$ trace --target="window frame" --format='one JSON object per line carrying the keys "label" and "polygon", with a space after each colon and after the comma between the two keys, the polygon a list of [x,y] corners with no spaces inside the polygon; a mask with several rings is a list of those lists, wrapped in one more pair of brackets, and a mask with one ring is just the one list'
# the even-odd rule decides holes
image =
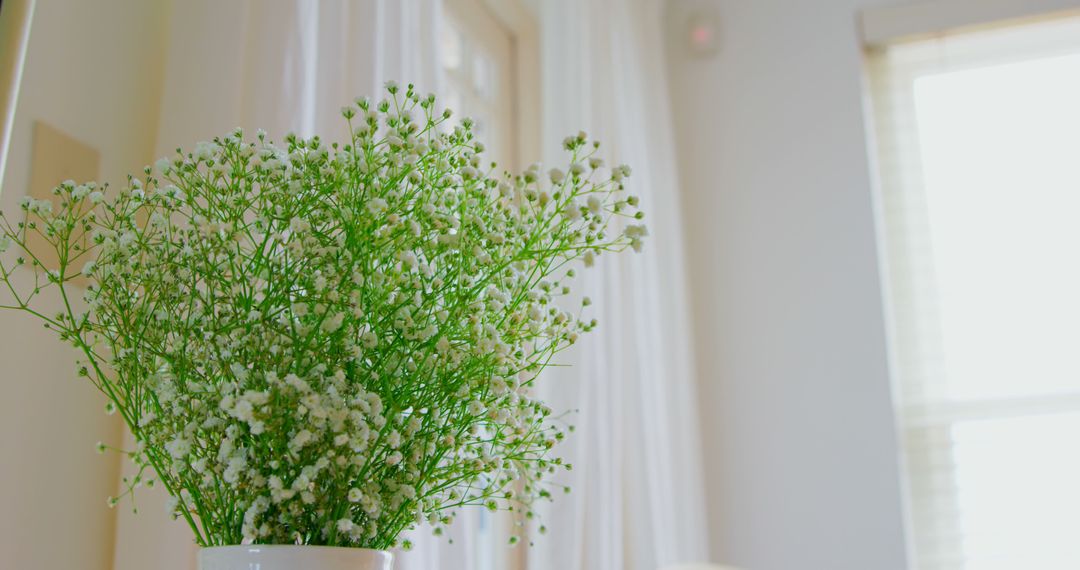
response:
{"label": "window frame", "polygon": [[[508,94],[499,94],[503,97],[510,97],[513,103],[513,124],[512,129],[515,133],[513,156],[515,168],[524,168],[527,161],[540,156],[541,136],[540,89],[541,79],[539,33],[539,26],[536,15],[522,0],[471,0],[479,4],[505,29],[511,40],[515,65],[514,75],[511,79],[512,91]],[[444,12],[453,12],[462,4],[470,0],[444,0]]]}
{"label": "window frame", "polygon": [[2,0],[0,11],[0,187],[2,187],[16,104],[36,0]]}

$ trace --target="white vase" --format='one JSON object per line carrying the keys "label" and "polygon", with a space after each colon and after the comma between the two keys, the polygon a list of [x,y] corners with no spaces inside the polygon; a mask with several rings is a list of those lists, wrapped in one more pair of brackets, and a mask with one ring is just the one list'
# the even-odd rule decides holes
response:
{"label": "white vase", "polygon": [[393,555],[386,551],[356,548],[288,545],[241,545],[235,546],[212,547],[200,549],[198,558],[200,570],[392,570]]}

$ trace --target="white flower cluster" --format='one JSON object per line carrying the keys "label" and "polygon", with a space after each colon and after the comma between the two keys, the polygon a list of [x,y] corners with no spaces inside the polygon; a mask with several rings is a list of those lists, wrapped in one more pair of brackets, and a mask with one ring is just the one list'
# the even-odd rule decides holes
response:
{"label": "white flower cluster", "polygon": [[[535,378],[557,353],[595,326],[560,306],[577,259],[590,266],[600,253],[640,247],[646,228],[631,223],[607,236],[613,217],[639,218],[636,199],[621,192],[629,167],[604,168],[584,133],[565,140],[571,166],[542,177],[538,165],[517,176],[495,176],[467,120],[450,128],[447,113],[434,113],[434,99],[390,85],[388,98],[374,104],[363,98],[344,110],[352,140],[340,146],[290,136],[280,148],[260,135],[249,143],[239,131],[162,160],[115,195],[96,186],[64,183],[55,192],[60,201],[26,201],[27,222],[12,225],[4,218],[2,247],[17,245],[39,266],[26,244],[27,234],[37,232],[56,248],[62,267],[50,276],[68,306],[66,281],[85,275],[87,312],[40,317],[84,354],[80,371],[105,393],[137,437],[136,463],[153,471],[174,498],[172,510],[190,523],[200,544],[291,543],[391,547],[403,531],[425,519],[441,529],[462,505],[528,510],[533,500],[550,496],[541,479],[564,463],[549,452],[564,433],[549,408],[529,394]],[[30,298],[48,283],[17,299],[17,307],[30,310]],[[12,268],[1,270],[10,288]]]}

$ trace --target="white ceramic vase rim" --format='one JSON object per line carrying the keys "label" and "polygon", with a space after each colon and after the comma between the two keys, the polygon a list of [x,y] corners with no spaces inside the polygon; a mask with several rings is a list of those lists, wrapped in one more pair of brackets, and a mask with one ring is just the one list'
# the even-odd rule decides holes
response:
{"label": "white ceramic vase rim", "polygon": [[295,549],[305,551],[315,551],[315,549],[321,549],[321,551],[356,552],[381,553],[390,556],[390,551],[382,551],[376,548],[366,548],[347,546],[327,546],[323,544],[227,544],[223,546],[199,546],[199,552],[214,551],[225,551],[225,549],[251,551],[292,551]]}
{"label": "white ceramic vase rim", "polygon": [[393,556],[390,552],[364,548],[300,545],[272,545],[252,544],[209,547],[199,549],[199,570],[248,570],[256,568],[260,570],[388,570],[392,568]]}

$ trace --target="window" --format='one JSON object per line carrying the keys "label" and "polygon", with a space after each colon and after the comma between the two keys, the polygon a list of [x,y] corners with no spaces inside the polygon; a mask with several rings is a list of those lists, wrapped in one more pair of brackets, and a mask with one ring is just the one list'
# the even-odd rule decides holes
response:
{"label": "window", "polygon": [[1080,19],[1056,19],[894,44],[869,54],[880,181],[881,233],[896,399],[904,451],[915,567],[921,570],[1057,570],[1080,568],[1080,128]]}
{"label": "window", "polygon": [[467,116],[475,120],[474,132],[488,149],[487,154],[503,168],[513,170],[518,168],[517,140],[519,136],[515,100],[517,89],[518,60],[515,56],[515,37],[513,31],[500,21],[483,0],[448,0],[440,47],[444,79],[444,97],[448,106],[461,116]]}
{"label": "window", "polygon": [[[444,81],[442,98],[458,117],[470,117],[475,121],[474,132],[487,148],[485,156],[498,164],[500,170],[519,171],[526,161],[539,158],[535,151],[539,135],[535,119],[538,115],[537,100],[528,94],[536,91],[538,76],[536,35],[531,15],[515,0],[444,0],[445,15],[440,33],[440,55]],[[493,513],[477,507],[475,518],[464,519],[474,523],[467,546],[471,551],[467,557],[475,570],[513,570],[525,568],[526,548],[508,548],[510,537],[521,532],[515,528],[522,518],[514,513],[499,512]]]}

